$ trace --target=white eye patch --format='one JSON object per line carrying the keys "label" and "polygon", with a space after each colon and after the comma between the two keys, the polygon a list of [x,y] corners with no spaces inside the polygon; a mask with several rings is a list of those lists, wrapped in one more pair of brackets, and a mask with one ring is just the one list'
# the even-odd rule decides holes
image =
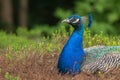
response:
{"label": "white eye patch", "polygon": [[76,19],[76,20],[71,23],[75,23],[79,22],[79,19]]}

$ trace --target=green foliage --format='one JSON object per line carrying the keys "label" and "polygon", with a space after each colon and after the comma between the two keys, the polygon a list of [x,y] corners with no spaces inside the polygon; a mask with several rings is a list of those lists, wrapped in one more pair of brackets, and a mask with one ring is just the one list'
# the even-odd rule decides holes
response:
{"label": "green foliage", "polygon": [[15,51],[19,51],[21,49],[25,49],[32,44],[34,44],[34,42],[30,40],[28,40],[28,39],[24,37],[20,37],[19,35],[19,37],[15,35],[9,34],[9,35],[4,32],[0,32],[0,37],[1,35],[0,40],[0,48],[6,49],[8,47],[13,47],[11,48]]}
{"label": "green foliage", "polygon": [[5,78],[5,80],[20,80],[20,78],[18,77],[13,77],[12,74],[11,76],[9,72],[6,72],[4,76]]}
{"label": "green foliage", "polygon": [[94,21],[92,25],[92,26],[91,30],[92,34],[99,33],[100,31],[104,32],[105,35],[108,34],[114,35],[118,32],[115,32],[115,28],[113,26],[103,22],[98,22]]}
{"label": "green foliage", "polygon": [[37,40],[38,38],[45,37],[50,37],[52,35],[53,31],[56,31],[54,30],[58,28],[59,27],[54,27],[46,25],[36,25],[38,26],[34,26],[36,27],[30,30],[25,29],[27,28],[23,28],[19,27],[16,32],[17,32],[17,35],[23,37],[28,37],[26,38]]}
{"label": "green foliage", "polygon": [[[35,29],[31,31],[26,30],[22,29],[21,30],[19,29],[17,34],[18,34],[17,36],[12,34],[6,34],[6,33],[1,31],[0,34],[1,38],[0,36],[0,48],[6,52],[5,56],[10,60],[14,59],[15,54],[13,53],[17,53],[18,57],[21,58],[25,57],[32,49],[33,52],[37,52],[36,51],[43,54],[47,53],[51,53],[56,52],[60,53],[60,52],[66,41],[70,35],[72,33],[73,29],[71,26],[67,27],[63,26],[61,26],[57,29],[56,27],[56,30],[52,31],[51,32],[50,36],[46,37],[42,37],[39,31],[39,27],[38,29]],[[83,45],[84,47],[88,47],[98,45],[120,45],[120,37],[114,36],[105,35],[102,31],[97,34],[93,35],[89,29],[86,29],[84,33],[84,41]],[[20,33],[19,31],[24,31]],[[22,34],[25,33],[25,35]]]}
{"label": "green foliage", "polygon": [[72,14],[71,10],[64,10],[60,8],[58,8],[55,12],[55,16],[62,20],[62,19],[66,18]]}
{"label": "green foliage", "polygon": [[111,46],[111,45],[115,46],[120,45],[120,35],[119,37],[117,36],[113,36],[105,35],[102,31],[98,33],[100,34],[91,35],[91,33],[87,28],[84,34],[84,47],[88,47],[96,45],[104,45]]}
{"label": "green foliage", "polygon": [[[103,31],[105,34],[109,34],[114,35],[120,33],[119,29],[120,30],[119,26],[120,24],[119,25],[120,17],[120,10],[119,10],[120,8],[119,7],[120,1],[114,0],[115,1],[111,0],[96,0],[98,1],[94,0],[81,0],[83,1],[76,0],[75,3],[75,7],[71,9],[71,8],[67,10],[62,9],[58,8],[55,13],[57,13],[57,15],[56,16],[61,19],[62,19],[61,15],[62,16],[65,18],[66,18],[65,16],[69,16],[69,15],[73,14],[78,14],[82,16],[87,16],[88,13],[91,13],[93,16],[93,22],[91,31],[95,34],[95,33],[99,33],[99,31]],[[70,14],[68,15],[68,12]]]}
{"label": "green foliage", "polygon": [[[50,36],[46,37],[42,37],[42,35],[40,31],[39,32],[40,28],[37,28],[29,31],[25,29],[20,29],[20,27],[17,33],[19,35],[15,36],[17,35],[10,35],[9,33],[9,35],[4,32],[1,31],[0,34],[1,38],[0,36],[0,47],[3,48],[3,49],[9,47],[7,48],[12,47],[11,49],[15,51],[20,51],[22,49],[28,50],[29,47],[34,48],[38,47],[41,48],[47,48],[47,50],[52,51],[53,47],[52,46],[59,44],[56,42],[59,42],[59,40],[63,40],[61,39],[66,38],[72,33],[73,29],[70,25],[69,28],[64,26],[61,26],[61,28],[60,26],[58,30],[56,27],[56,30],[50,32]],[[101,27],[100,27],[103,31],[100,33],[99,29],[98,31],[96,30],[95,34],[97,31],[99,33],[94,35],[90,34],[94,32],[92,32],[87,29],[86,30],[84,34],[84,41],[87,45],[87,41],[88,42],[94,45],[99,45],[99,43],[95,41],[100,41],[98,40],[102,41],[101,44],[105,44],[104,43],[107,45],[106,41],[107,42],[111,42],[112,43],[111,41],[113,40],[114,43],[115,41],[117,38],[118,37],[113,37],[113,38],[106,35],[105,35],[104,31],[103,33],[104,29],[102,29],[102,26],[101,24]],[[95,27],[97,25],[96,23]],[[48,29],[50,28],[45,28]],[[119,44],[114,44],[117,45]],[[36,39],[37,37],[37,41]],[[91,46],[90,44],[89,46]],[[86,45],[85,47],[87,47]]]}

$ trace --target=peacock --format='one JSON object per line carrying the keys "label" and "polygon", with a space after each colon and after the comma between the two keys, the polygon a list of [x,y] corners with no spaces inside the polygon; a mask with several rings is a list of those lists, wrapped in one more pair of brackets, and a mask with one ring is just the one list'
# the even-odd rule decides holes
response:
{"label": "peacock", "polygon": [[81,72],[82,71],[89,73],[94,73],[98,71],[103,71],[103,72],[107,71],[111,68],[114,68],[119,66],[120,64],[120,46],[95,46],[83,49],[83,37],[84,29],[84,25],[83,23],[87,21],[88,23],[88,27],[91,27],[92,21],[92,16],[90,13],[88,16],[84,16],[82,17],[78,15],[73,15],[62,21],[63,22],[70,24],[74,29],[74,30],[71,35],[70,37],[64,46],[59,57],[57,66],[59,73],[66,74],[64,73],[75,75]]}

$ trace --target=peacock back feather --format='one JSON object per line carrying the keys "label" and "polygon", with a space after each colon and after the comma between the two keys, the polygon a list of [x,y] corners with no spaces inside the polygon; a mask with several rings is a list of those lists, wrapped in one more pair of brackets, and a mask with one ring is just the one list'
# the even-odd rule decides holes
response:
{"label": "peacock back feather", "polygon": [[106,54],[113,53],[118,52],[116,53],[120,52],[120,46],[92,46],[94,47],[85,48],[84,50],[86,54],[84,64],[87,64],[94,61],[96,59],[101,57]]}
{"label": "peacock back feather", "polygon": [[106,72],[110,70],[111,69],[113,69],[119,66],[120,66],[120,46],[96,46],[92,47],[84,49],[86,54],[82,69],[84,72],[91,73],[96,73],[97,71]]}

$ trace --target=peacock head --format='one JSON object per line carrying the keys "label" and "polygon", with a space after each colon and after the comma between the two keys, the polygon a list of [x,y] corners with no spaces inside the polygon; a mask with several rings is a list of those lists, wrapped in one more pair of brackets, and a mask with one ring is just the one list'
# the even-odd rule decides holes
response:
{"label": "peacock head", "polygon": [[77,28],[81,23],[82,25],[82,20],[80,16],[78,15],[73,15],[69,17],[68,18],[63,20],[62,22],[63,22],[67,23],[71,25],[75,28]]}
{"label": "peacock head", "polygon": [[68,24],[72,25],[75,29],[79,27],[85,22],[86,23],[87,21],[88,27],[91,27],[92,21],[92,15],[90,14],[87,15],[89,16],[82,16],[82,17],[78,15],[73,15],[69,17],[68,18],[63,20],[62,22],[68,23]]}

